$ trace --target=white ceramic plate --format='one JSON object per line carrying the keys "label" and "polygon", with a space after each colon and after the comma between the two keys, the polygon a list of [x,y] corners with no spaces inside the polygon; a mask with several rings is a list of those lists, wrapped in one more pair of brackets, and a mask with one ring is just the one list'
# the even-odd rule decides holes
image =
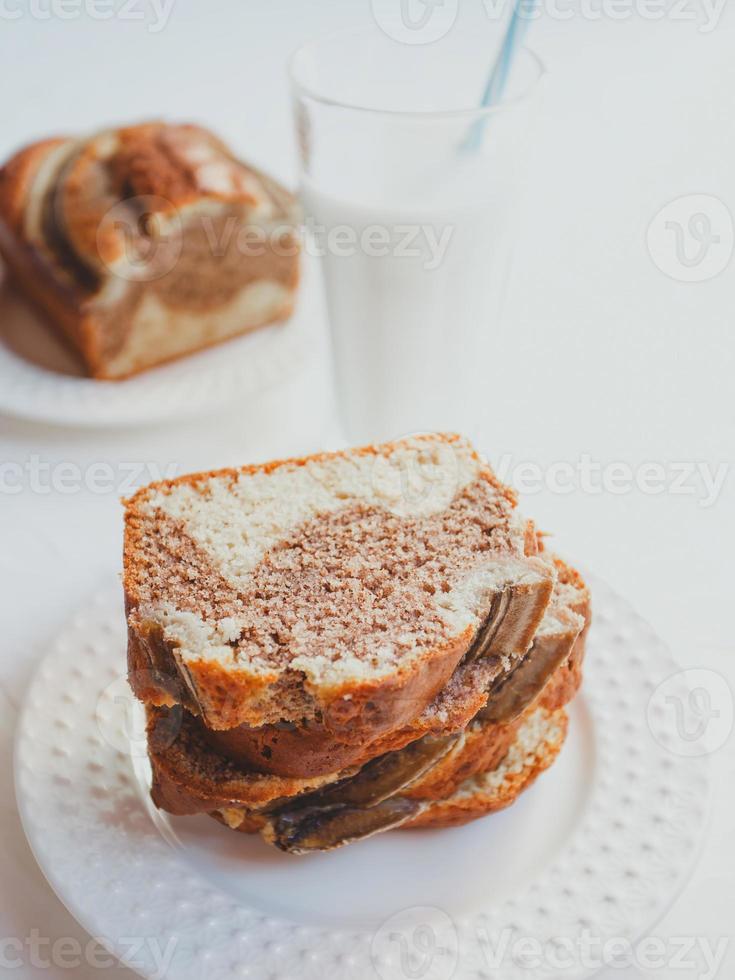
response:
{"label": "white ceramic plate", "polygon": [[[633,941],[646,933],[679,892],[695,862],[706,818],[709,778],[701,760],[678,755],[677,732],[664,707],[671,699],[689,711],[688,692],[667,651],[648,625],[602,583],[592,582],[596,622],[590,632],[584,689],[571,708],[570,736],[557,763],[512,808],[459,829],[388,833],[328,854],[294,857],[268,848],[259,838],[231,832],[207,817],[173,818],[154,810],[147,796],[148,772],[139,716],[124,679],[125,633],[119,589],[100,596],[69,622],[35,676],[20,720],[16,750],[16,789],[21,817],[36,858],[60,898],[83,925],[144,976],[182,980],[248,977],[272,980],[358,978],[447,980],[451,977],[576,978],[595,972],[573,949],[586,934],[602,943],[613,937]],[[535,968],[518,959],[529,954],[528,940],[537,945]]]}
{"label": "white ceramic plate", "polygon": [[120,382],[96,381],[83,376],[80,367],[66,346],[14,291],[0,281],[0,412],[11,416],[54,424],[90,427],[113,427],[152,423],[198,416],[225,407],[237,399],[253,395],[287,378],[302,366],[314,344],[310,332],[321,315],[318,279],[314,269],[307,268],[294,315],[284,324],[270,326]]}

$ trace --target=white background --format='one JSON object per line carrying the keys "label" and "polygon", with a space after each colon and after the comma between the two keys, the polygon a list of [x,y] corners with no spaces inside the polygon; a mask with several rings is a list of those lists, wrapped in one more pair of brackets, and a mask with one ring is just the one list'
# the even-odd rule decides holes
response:
{"label": "white background", "polygon": [[[602,463],[705,463],[714,468],[735,463],[735,262],[705,282],[675,282],[658,269],[647,249],[646,228],[660,209],[671,200],[694,193],[715,196],[735,215],[735,10],[726,10],[713,31],[700,29],[708,17],[694,0],[681,10],[695,19],[645,20],[619,0],[595,20],[578,10],[565,22],[546,17],[532,26],[529,41],[549,67],[544,115],[537,136],[526,211],[518,217],[518,257],[498,359],[488,370],[488,408],[478,425],[480,448],[496,460],[575,463],[583,453]],[[156,116],[206,122],[245,154],[291,183],[297,177],[285,71],[286,56],[301,40],[339,27],[372,25],[369,0],[176,0],[164,30],[154,33],[144,0],[134,10],[147,10],[148,20],[40,19],[16,0],[0,0],[0,151],[3,156],[30,138]],[[27,847],[15,813],[11,761],[14,719],[35,664],[70,610],[119,569],[122,519],[116,493],[39,493],[27,485],[21,494],[0,493],[0,677],[2,764],[0,856],[0,937],[84,936],[45,884]],[[735,594],[731,550],[735,538],[734,477],[730,469],[716,503],[704,507],[705,490],[694,484],[695,493],[587,492],[556,493],[547,487],[523,497],[522,506],[555,535],[553,547],[608,580],[650,619],[684,666],[705,666],[724,674],[735,689],[731,623]],[[68,431],[0,418],[0,462],[41,462],[176,464],[180,471],[251,461],[333,444],[337,431],[324,344],[316,343],[311,362],[298,381],[222,415],[193,423],[120,432]],[[733,934],[735,763],[733,737],[713,758],[718,774],[711,832],[697,873],[653,935],[718,937]],[[488,26],[481,0],[462,0],[456,30]],[[11,973],[20,978],[68,976],[64,969],[37,970],[27,964]],[[702,975],[701,970],[670,967],[650,975],[688,978]],[[719,975],[730,978],[735,970],[735,939]],[[731,244],[726,223],[716,247],[727,261]],[[659,263],[674,262],[673,235]],[[71,972],[84,980],[101,972],[83,968]],[[48,11],[50,1],[36,0],[36,13]],[[102,975],[131,976],[115,967]],[[637,977],[632,969],[609,976]]]}

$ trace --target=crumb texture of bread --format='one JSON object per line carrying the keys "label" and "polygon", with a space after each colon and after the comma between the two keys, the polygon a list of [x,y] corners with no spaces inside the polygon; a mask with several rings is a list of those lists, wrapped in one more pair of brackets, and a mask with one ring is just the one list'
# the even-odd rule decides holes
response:
{"label": "crumb texture of bread", "polygon": [[[514,514],[515,500],[464,439],[434,434],[387,445],[181,479],[143,489],[126,504],[125,583],[131,629],[141,631],[159,630],[194,689],[205,672],[260,703],[254,715],[246,710],[238,723],[259,724],[312,714],[320,707],[308,705],[298,692],[319,700],[321,692],[358,684],[393,683],[424,658],[441,651],[447,661],[427,700],[441,688],[490,612],[493,601],[502,593],[516,601],[514,617],[508,617],[511,653],[525,653],[548,604],[556,573],[548,559],[525,556],[525,524]],[[280,705],[265,706],[275,685]]]}

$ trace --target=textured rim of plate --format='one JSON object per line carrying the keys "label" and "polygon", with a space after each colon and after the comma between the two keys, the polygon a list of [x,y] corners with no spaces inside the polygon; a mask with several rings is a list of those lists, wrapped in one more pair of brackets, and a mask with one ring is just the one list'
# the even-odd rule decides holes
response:
{"label": "textured rim of plate", "polygon": [[124,381],[114,382],[68,376],[46,369],[23,358],[9,347],[0,329],[0,413],[30,421],[89,428],[152,424],[214,412],[236,401],[261,392],[292,376],[307,360],[313,345],[309,333],[310,322],[317,316],[315,270],[310,270],[303,283],[294,313],[286,322],[263,327]]}
{"label": "textured rim of plate", "polygon": [[[346,975],[402,980],[408,976],[399,959],[372,943],[374,932],[353,928],[324,930],[266,915],[224,893],[193,871],[155,829],[140,794],[119,706],[124,637],[119,591],[102,593],[68,623],[39,667],[26,697],[17,732],[15,759],[16,794],[23,826],[37,860],[54,890],[84,927],[118,955],[130,952],[117,937],[150,936],[178,940],[170,974],[180,980],[250,977],[276,979],[335,980]],[[679,757],[666,748],[667,734],[653,738],[646,719],[651,694],[665,680],[685,703],[688,689],[665,645],[629,605],[601,582],[593,582],[595,620],[590,636],[583,698],[595,729],[595,779],[575,834],[524,893],[455,919],[452,928],[460,957],[456,972],[430,970],[426,977],[493,977],[477,936],[531,936],[552,947],[560,937],[578,941],[584,930],[604,939],[618,937],[634,942],[664,914],[693,869],[706,826],[710,787],[707,760]],[[521,963],[503,962],[502,979],[561,977],[548,964],[534,970]],[[146,949],[133,966],[145,977],[155,977],[155,962]],[[595,973],[580,964],[562,972],[565,980]]]}

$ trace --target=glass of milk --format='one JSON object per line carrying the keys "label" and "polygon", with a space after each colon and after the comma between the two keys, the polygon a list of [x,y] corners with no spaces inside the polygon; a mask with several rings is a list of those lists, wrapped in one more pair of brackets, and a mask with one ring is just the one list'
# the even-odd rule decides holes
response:
{"label": "glass of milk", "polygon": [[505,369],[497,357],[503,301],[511,265],[514,226],[523,184],[535,97],[544,67],[528,49],[518,50],[501,103],[488,108],[478,107],[499,40],[498,28],[472,37],[456,29],[434,44],[401,44],[376,28],[369,32],[336,34],[301,47],[292,58],[291,77],[302,170],[301,191],[307,226],[306,248],[320,255],[333,345],[337,392],[349,441],[374,441],[421,430],[454,429],[472,434],[483,406],[492,400],[493,375]]}

